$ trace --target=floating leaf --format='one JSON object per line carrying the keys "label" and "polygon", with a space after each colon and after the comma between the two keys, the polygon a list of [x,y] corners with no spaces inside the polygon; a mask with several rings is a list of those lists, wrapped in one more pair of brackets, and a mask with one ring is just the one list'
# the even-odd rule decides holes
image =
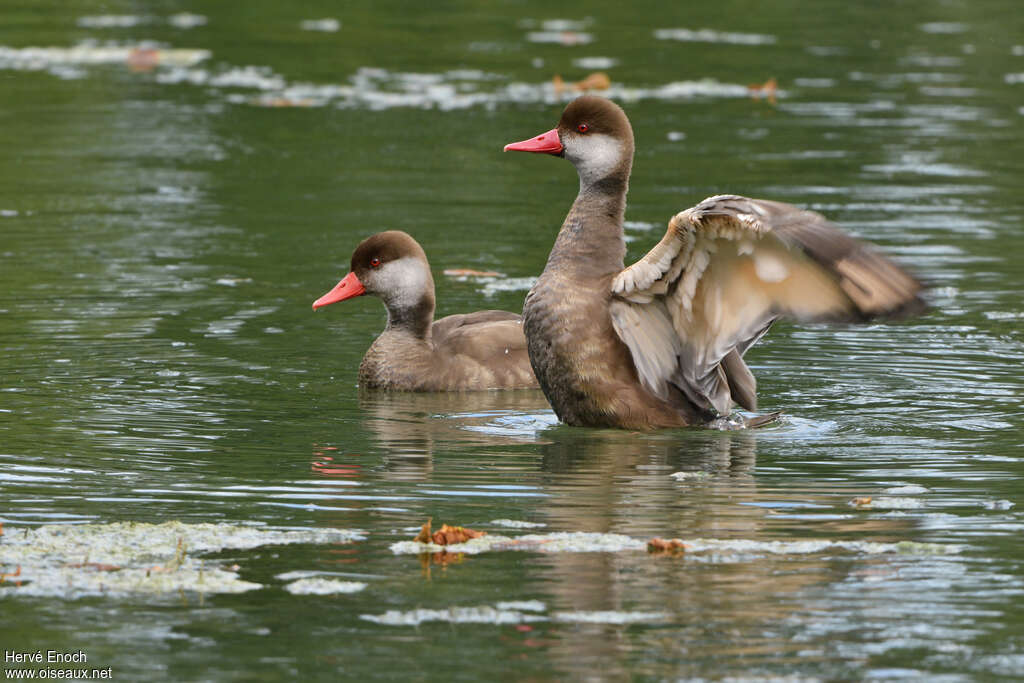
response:
{"label": "floating leaf", "polygon": [[607,74],[603,72],[594,72],[577,82],[566,84],[560,75],[553,76],[553,85],[555,92],[559,94],[568,90],[573,90],[581,92],[596,90],[606,90],[610,88],[611,84],[611,80]]}
{"label": "floating leaf", "polygon": [[93,569],[97,571],[118,571],[122,569],[122,567],[118,565],[92,562],[81,562],[83,563],[66,564],[65,567],[74,568],[82,568]]}
{"label": "floating leaf", "polygon": [[423,524],[419,533],[414,539],[414,541],[425,544],[431,542],[431,526],[432,518],[428,518],[427,522]]}
{"label": "floating leaf", "polygon": [[766,82],[759,84],[751,84],[747,86],[749,92],[752,98],[756,100],[763,97],[771,104],[776,104],[776,95],[778,91],[778,86],[776,78],[769,78]]}
{"label": "floating leaf", "polygon": [[471,539],[485,536],[487,532],[483,532],[459,526],[450,526],[444,523],[441,529],[433,534],[431,538],[434,543],[438,545],[448,545],[462,543]]}
{"label": "floating leaf", "polygon": [[414,541],[421,543],[431,543],[443,546],[463,543],[471,539],[477,538],[485,535],[487,533],[460,526],[451,526],[444,523],[439,531],[432,532],[431,527],[432,517],[422,526],[419,534],[415,537]]}
{"label": "floating leaf", "polygon": [[648,541],[647,546],[648,552],[655,554],[681,554],[685,552],[688,547],[682,540],[677,538],[669,539],[654,538]]}
{"label": "floating leaf", "polygon": [[503,275],[502,273],[495,271],[485,271],[463,268],[450,268],[443,271],[444,275],[452,277],[499,277]]}

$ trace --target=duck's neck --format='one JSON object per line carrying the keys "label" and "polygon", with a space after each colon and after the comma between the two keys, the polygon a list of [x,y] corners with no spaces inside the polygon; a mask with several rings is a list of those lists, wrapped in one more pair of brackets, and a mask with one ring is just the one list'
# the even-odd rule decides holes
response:
{"label": "duck's neck", "polygon": [[563,272],[567,270],[579,272],[589,278],[620,272],[624,267],[625,247],[623,227],[629,172],[628,166],[623,171],[587,184],[582,179],[579,193],[559,232],[548,260],[548,268],[557,267]]}
{"label": "duck's neck", "polygon": [[410,335],[419,340],[429,340],[435,308],[435,298],[432,290],[424,293],[414,300],[385,300],[388,316],[385,332]]}

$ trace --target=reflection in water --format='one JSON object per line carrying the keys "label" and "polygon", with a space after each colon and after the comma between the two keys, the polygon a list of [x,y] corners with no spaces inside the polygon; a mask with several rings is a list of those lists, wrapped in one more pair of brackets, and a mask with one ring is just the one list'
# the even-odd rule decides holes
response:
{"label": "reflection in water", "polygon": [[[638,539],[655,537],[779,541],[807,539],[897,541],[916,536],[917,518],[867,513],[850,507],[850,493],[840,488],[817,489],[803,484],[763,486],[755,476],[759,446],[775,452],[781,442],[829,441],[836,425],[789,418],[776,427],[749,431],[676,430],[650,434],[553,426],[525,430],[514,439],[503,434],[481,437],[498,415],[510,421],[531,420],[532,399],[513,410],[507,396],[466,412],[464,397],[378,395],[363,398],[363,406],[378,421],[377,438],[388,447],[388,480],[429,482],[440,475],[431,468],[436,457],[458,451],[526,442],[542,456],[535,475],[546,494],[531,511],[546,522],[545,531],[579,531],[622,534]],[[797,663],[806,647],[789,637],[823,621],[819,610],[827,609],[833,593],[850,591],[862,602],[861,586],[888,592],[901,583],[900,570],[909,563],[940,575],[956,572],[956,560],[934,559],[924,563],[893,555],[869,558],[845,551],[765,553],[755,548],[661,556],[634,551],[595,553],[540,553],[523,560],[499,556],[502,566],[524,563],[531,573],[531,588],[506,594],[507,599],[539,599],[549,613],[629,615],[650,614],[665,637],[652,639],[597,624],[532,624],[531,635],[541,641],[553,666],[569,677],[580,674],[580,661],[613,677],[636,672],[636,646],[660,657],[714,658],[722,653],[755,657],[769,653],[783,662]],[[473,575],[482,558],[442,553],[420,558],[423,575],[432,582]],[[723,643],[722,629],[747,635]],[[474,604],[454,595],[451,607],[460,609]],[[829,620],[828,629],[842,629],[843,620]],[[884,621],[901,618],[899,609],[888,612]],[[425,456],[417,467],[408,467],[417,454]],[[446,567],[440,576],[430,570],[432,564]],[[393,424],[403,425],[397,435],[388,429]]]}
{"label": "reflection in water", "polygon": [[[543,471],[555,476],[549,490],[556,493],[544,516],[552,529],[626,534],[638,538],[658,536],[716,536],[717,529],[665,526],[666,511],[679,507],[680,489],[668,475],[681,470],[719,474],[725,483],[708,485],[748,490],[754,486],[749,475],[756,458],[756,434],[736,432],[682,431],[650,435],[608,430],[588,430],[560,427],[545,431],[548,442],[541,446]],[[640,579],[653,569],[660,575],[681,567],[636,552],[611,554],[565,553],[541,557],[535,562],[544,579],[546,599],[554,608],[575,611],[627,611],[653,606],[644,594],[653,584]],[[567,676],[580,673],[575,662],[586,661],[588,667],[611,677],[628,675],[629,669],[621,654],[630,649],[623,633],[610,637],[605,628],[582,625],[572,629],[557,629],[549,645],[551,656]],[[685,599],[664,596],[654,607],[676,606]],[[717,526],[718,517],[711,510],[703,520]],[[753,528],[740,535],[753,537]],[[680,590],[676,585],[669,592]]]}
{"label": "reflection in water", "polygon": [[360,395],[360,408],[364,414],[363,424],[374,434],[391,478],[421,482],[432,470],[435,450],[462,452],[471,449],[506,446],[535,442],[537,430],[556,421],[540,390],[440,393],[388,392],[363,391]]}
{"label": "reflection in water", "polygon": [[[544,518],[551,529],[625,534],[640,539],[655,537],[782,540],[816,537],[881,540],[911,538],[917,523],[908,517],[859,517],[832,491],[762,487],[754,476],[759,441],[771,445],[779,439],[800,438],[815,430],[801,424],[741,432],[681,431],[651,435],[557,427],[542,432],[543,471],[549,474]],[[829,591],[845,585],[888,581],[898,583],[899,560],[891,558],[851,561],[824,554],[767,556],[753,551],[655,556],[636,552],[596,554],[556,553],[543,555],[530,562],[543,578],[544,598],[551,610],[618,613],[649,609],[673,614],[674,628],[661,628],[662,637],[650,639],[620,631],[611,636],[605,627],[582,625],[572,629],[549,627],[549,654],[566,675],[580,674],[579,661],[612,677],[637,672],[633,651],[642,640],[646,658],[713,658],[725,653],[737,656],[770,654],[781,661],[797,662],[806,646],[792,642],[785,633],[802,630],[819,619],[818,610],[827,609]],[[722,631],[745,634],[743,641],[722,637]]]}
{"label": "reflection in water", "polygon": [[550,439],[541,448],[544,457],[543,464],[545,471],[565,473],[602,467],[602,464],[622,463],[641,470],[743,472],[753,468],[756,458],[756,433],[752,431],[684,430],[667,431],[650,435],[616,430],[576,429],[560,426],[541,433]]}

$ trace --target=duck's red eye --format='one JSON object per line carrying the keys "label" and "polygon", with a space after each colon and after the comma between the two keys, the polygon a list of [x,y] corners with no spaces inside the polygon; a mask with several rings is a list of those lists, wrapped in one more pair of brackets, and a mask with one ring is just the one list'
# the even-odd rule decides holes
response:
{"label": "duck's red eye", "polygon": [[587,133],[589,129],[589,125],[585,123],[582,123],[577,126],[578,131],[581,133]]}
{"label": "duck's red eye", "polygon": [[370,263],[371,267],[376,268],[380,266],[381,264],[381,259],[377,257],[373,257],[370,261]]}

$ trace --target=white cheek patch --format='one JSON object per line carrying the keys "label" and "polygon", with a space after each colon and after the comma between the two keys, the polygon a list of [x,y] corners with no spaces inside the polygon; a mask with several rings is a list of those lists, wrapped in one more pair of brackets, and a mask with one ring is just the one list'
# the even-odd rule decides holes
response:
{"label": "white cheek patch", "polygon": [[399,259],[385,263],[373,274],[374,286],[388,303],[398,308],[408,308],[417,305],[428,285],[429,273],[425,264],[419,259],[408,257],[404,257]]}
{"label": "white cheek patch", "polygon": [[587,136],[579,136],[572,142],[571,147],[566,147],[566,156],[577,168],[581,181],[585,185],[589,184],[608,176],[622,161],[623,148],[620,142],[609,135],[596,134]]}

